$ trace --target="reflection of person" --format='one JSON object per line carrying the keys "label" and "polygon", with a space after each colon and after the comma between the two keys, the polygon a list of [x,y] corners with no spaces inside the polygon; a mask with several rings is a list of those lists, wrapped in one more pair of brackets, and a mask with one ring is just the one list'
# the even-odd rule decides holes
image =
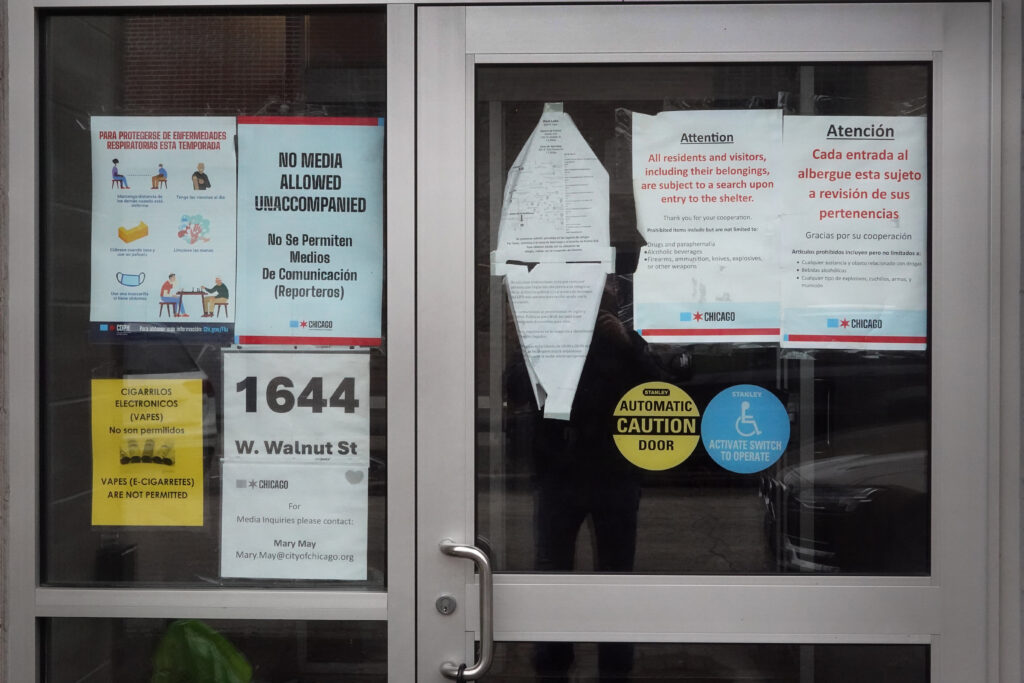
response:
{"label": "reflection of person", "polygon": [[152,176],[151,181],[152,185],[152,189],[158,189],[159,183],[162,181],[166,181],[168,176],[166,169],[161,165],[163,164],[158,164],[158,171],[156,175]]}
{"label": "reflection of person", "polygon": [[117,164],[120,162],[116,157],[113,161],[112,175],[112,179],[119,182],[123,189],[131,189],[128,185],[127,180],[125,176],[120,174]]}
{"label": "reflection of person", "polygon": [[196,190],[205,190],[210,188],[210,182],[208,177],[205,173],[205,166],[202,162],[197,164],[197,170],[192,175],[193,188]]}
{"label": "reflection of person", "polygon": [[160,292],[160,301],[164,303],[170,303],[175,305],[176,317],[188,317],[185,311],[183,299],[180,295],[176,296],[172,296],[174,287],[176,282],[176,277],[174,273],[170,273],[168,278],[162,286]]}
{"label": "reflection of person", "polygon": [[[574,570],[576,541],[586,519],[591,518],[596,572],[632,572],[634,564],[642,472],[622,456],[612,439],[613,416],[618,400],[631,388],[643,382],[665,378],[641,337],[627,328],[618,317],[617,297],[613,279],[606,285],[588,354],[582,371],[568,421],[545,419],[539,410],[534,413],[533,442],[522,447],[533,454],[536,487],[534,513],[536,570],[550,572],[570,572]],[[568,673],[575,657],[572,643],[539,643],[534,650],[535,671],[545,683],[568,681]],[[599,643],[598,664],[601,682],[626,681],[633,666],[633,646],[628,643]],[[521,360],[507,372],[509,405],[530,403],[532,395],[527,372]]]}
{"label": "reflection of person", "polygon": [[229,292],[227,287],[219,277],[215,279],[215,285],[211,288],[202,287],[204,291],[213,295],[204,297],[203,303],[205,311],[203,317],[212,317],[215,304],[222,303],[228,303]]}

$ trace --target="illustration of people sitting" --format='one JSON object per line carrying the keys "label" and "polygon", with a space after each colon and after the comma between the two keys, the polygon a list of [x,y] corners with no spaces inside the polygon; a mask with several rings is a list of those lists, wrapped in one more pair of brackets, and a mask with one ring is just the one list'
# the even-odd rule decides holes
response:
{"label": "illustration of people sitting", "polygon": [[161,181],[166,186],[168,174],[162,164],[158,164],[158,169],[157,174],[151,177],[152,189],[157,190]]}
{"label": "illustration of people sitting", "polygon": [[206,190],[211,187],[209,179],[205,172],[205,167],[204,163],[197,163],[197,170],[192,174],[193,190]]}
{"label": "illustration of people sitting", "polygon": [[202,317],[213,317],[213,312],[216,305],[221,304],[227,306],[229,294],[227,286],[223,284],[222,280],[219,277],[215,279],[215,285],[211,288],[203,287],[203,290],[213,296],[204,297],[203,303],[205,312]]}
{"label": "illustration of people sitting", "polygon": [[172,304],[176,317],[189,317],[185,312],[183,298],[179,294],[175,296],[173,291],[176,281],[176,277],[174,273],[170,273],[167,280],[162,286],[160,292],[160,302]]}
{"label": "illustration of people sitting", "polygon": [[119,161],[116,157],[113,159],[112,180],[118,184],[121,189],[130,189],[126,177],[120,174],[118,167]]}

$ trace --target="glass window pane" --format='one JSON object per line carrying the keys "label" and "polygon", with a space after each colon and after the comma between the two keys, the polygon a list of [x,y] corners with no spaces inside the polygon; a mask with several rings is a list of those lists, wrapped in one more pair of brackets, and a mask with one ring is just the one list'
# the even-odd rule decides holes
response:
{"label": "glass window pane", "polygon": [[[42,18],[41,235],[41,472],[42,582],[48,585],[179,585],[186,586],[309,585],[307,580],[277,581],[220,578],[220,564],[224,399],[235,387],[224,387],[222,350],[229,340],[199,341],[170,333],[145,340],[99,340],[90,317],[90,257],[93,169],[90,128],[92,117],[245,117],[385,117],[386,67],[386,16],[382,8],[348,10],[301,13],[261,12],[162,12],[119,14],[52,14]],[[203,517],[199,526],[103,526],[91,524],[92,480],[91,384],[94,380],[136,377],[188,377],[201,381]],[[385,587],[386,390],[386,342],[369,350],[369,452],[368,567],[366,580],[343,584],[348,588],[379,590]],[[203,314],[202,296],[188,296],[183,303],[193,322]],[[128,179],[149,189],[149,167],[143,176]],[[155,289],[167,272],[148,273]],[[214,321],[227,309],[214,308],[210,314]],[[223,188],[211,174],[212,189]]]}
{"label": "glass window pane", "polygon": [[[633,181],[633,113],[782,110],[784,120],[822,115],[907,117],[926,122],[930,109],[930,66],[923,64],[783,64],[478,66],[475,143],[476,257],[477,542],[489,548],[498,572],[627,572],[681,574],[817,573],[928,574],[930,566],[930,352],[911,350],[782,349],[777,342],[665,343],[643,338],[635,331],[634,277],[645,241],[638,230]],[[609,176],[609,227],[614,272],[607,276],[592,337],[568,420],[544,418],[502,278],[491,273],[508,173],[539,122],[546,103],[559,103]],[[739,474],[716,464],[701,442],[684,462],[659,472],[641,469],[626,459],[613,442],[613,418],[619,401],[633,386],[652,381],[666,382],[685,391],[702,413],[716,395],[735,385],[755,385],[777,398],[791,437],[777,462],[759,472]]]}
{"label": "glass window pane", "polygon": [[929,679],[929,647],[925,645],[833,645],[682,643],[517,643],[500,642],[495,644],[494,662],[486,680],[501,683],[517,681],[616,681],[689,681],[704,683],[730,682],[771,683],[875,683],[883,681],[906,683],[926,683]]}
{"label": "glass window pane", "polygon": [[73,681],[115,682],[161,680],[175,681],[196,680],[308,681],[313,683],[342,680],[357,683],[381,683],[387,680],[387,631],[385,622],[284,621],[56,618],[44,620],[43,663],[45,668],[41,680],[54,682]]}

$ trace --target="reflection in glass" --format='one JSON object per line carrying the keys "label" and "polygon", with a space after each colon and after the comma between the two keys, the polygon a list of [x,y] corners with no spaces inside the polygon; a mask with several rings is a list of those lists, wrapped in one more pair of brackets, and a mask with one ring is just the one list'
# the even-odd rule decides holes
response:
{"label": "reflection in glass", "polygon": [[98,683],[122,683],[128,681],[216,681],[226,683],[269,683],[273,681],[300,681],[319,683],[342,680],[352,683],[382,683],[386,681],[387,637],[385,622],[284,621],[56,618],[44,620],[43,682],[88,681]]}
{"label": "reflection in glass", "polygon": [[[536,477],[534,520],[536,535],[535,568],[540,571],[567,572],[573,569],[575,540],[584,522],[590,519],[594,543],[595,567],[597,571],[626,572],[633,570],[641,482],[640,471],[623,458],[604,432],[593,429],[593,425],[606,421],[621,396],[633,385],[660,378],[661,374],[640,337],[625,327],[616,315],[618,308],[615,282],[612,278],[606,286],[598,314],[590,354],[584,366],[569,421],[536,419],[531,445]],[[529,410],[533,400],[525,370],[520,362],[511,368],[507,379],[512,408]]]}
{"label": "reflection in glass", "polygon": [[489,683],[625,683],[629,681],[684,681],[698,683],[878,683],[884,681],[904,683],[926,683],[929,679],[929,647],[924,645],[818,645],[663,643],[499,643],[495,644],[495,661],[486,678]]}
{"label": "reflection in glass", "polygon": [[[496,572],[626,572],[674,574],[819,573],[928,574],[930,566],[929,352],[863,351],[783,351],[773,344],[647,344],[633,332],[632,280],[643,241],[637,230],[631,178],[631,112],[654,114],[665,110],[779,108],[790,114],[928,115],[930,106],[929,66],[905,64],[614,65],[485,66],[477,69],[476,144],[476,247],[477,543],[489,549]],[[545,420],[537,408],[501,279],[489,275],[507,171],[538,121],[544,102],[560,102],[610,175],[610,235],[616,258],[569,421]],[[655,379],[679,386],[703,409],[718,392],[737,384],[758,385],[778,397],[790,418],[790,445],[776,464],[756,474],[733,474],[714,463],[701,445],[681,464],[662,473],[637,469],[620,455],[611,439],[615,403],[632,386]]]}

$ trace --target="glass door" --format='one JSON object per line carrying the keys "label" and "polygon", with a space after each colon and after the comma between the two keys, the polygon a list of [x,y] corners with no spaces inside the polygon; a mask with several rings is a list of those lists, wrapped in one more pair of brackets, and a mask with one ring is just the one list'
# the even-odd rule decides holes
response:
{"label": "glass door", "polygon": [[982,681],[985,670],[986,574],[985,511],[990,389],[986,366],[989,213],[986,202],[990,164],[988,120],[971,114],[991,101],[986,72],[989,16],[985,5],[697,6],[423,8],[418,15],[418,642],[419,679],[559,680]]}

